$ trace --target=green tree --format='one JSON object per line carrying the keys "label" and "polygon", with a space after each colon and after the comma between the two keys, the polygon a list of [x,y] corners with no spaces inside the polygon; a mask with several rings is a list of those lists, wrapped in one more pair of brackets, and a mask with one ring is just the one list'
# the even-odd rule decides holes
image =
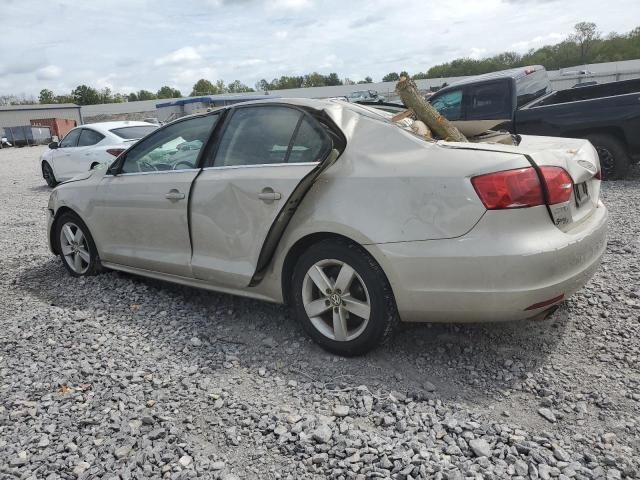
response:
{"label": "green tree", "polygon": [[44,104],[51,104],[55,102],[55,97],[53,91],[52,91],[48,89],[42,89],[39,94],[39,103]]}
{"label": "green tree", "polygon": [[100,92],[101,103],[114,103],[113,99],[113,95],[111,89],[107,87],[104,87]]}
{"label": "green tree", "polygon": [[256,82],[255,87],[256,91],[267,91],[271,89],[271,86],[269,82],[265,79],[261,79],[260,81]]}
{"label": "green tree", "polygon": [[56,95],[53,103],[59,104],[70,103],[74,103],[75,100],[73,96],[69,94],[70,95]]}
{"label": "green tree", "polygon": [[580,63],[587,63],[588,56],[595,41],[599,39],[600,35],[598,31],[595,23],[589,22],[579,22],[574,27],[574,33],[568,38],[580,47]]}
{"label": "green tree", "polygon": [[80,85],[73,90],[71,94],[73,98],[75,103],[79,105],[90,105],[97,104],[101,103],[101,97],[98,91],[95,89],[86,85]]}
{"label": "green tree", "polygon": [[155,94],[153,92],[149,91],[143,89],[137,92],[137,96],[138,100],[142,101],[143,100],[154,100],[157,98]]}
{"label": "green tree", "polygon": [[183,97],[180,90],[173,88],[169,86],[162,86],[157,92],[156,96],[158,99],[179,98]]}
{"label": "green tree", "polygon": [[138,97],[136,93],[134,92],[131,93],[127,95],[127,100],[130,102],[138,101]]}
{"label": "green tree", "polygon": [[343,83],[340,79],[337,73],[330,73],[325,79],[325,84],[328,86],[333,86],[342,85]]}
{"label": "green tree", "polygon": [[397,81],[401,78],[400,77],[397,72],[391,72],[384,76],[382,79],[383,82],[388,82]]}
{"label": "green tree", "polygon": [[239,93],[252,92],[256,91],[254,89],[249,87],[238,80],[236,80],[227,85],[227,91],[230,93]]}
{"label": "green tree", "polygon": [[305,87],[314,87],[325,86],[327,85],[325,76],[317,72],[312,72],[312,73],[305,75],[303,85]]}
{"label": "green tree", "polygon": [[204,79],[199,79],[194,85],[190,96],[208,95],[220,93],[216,85],[214,85],[211,81]]}

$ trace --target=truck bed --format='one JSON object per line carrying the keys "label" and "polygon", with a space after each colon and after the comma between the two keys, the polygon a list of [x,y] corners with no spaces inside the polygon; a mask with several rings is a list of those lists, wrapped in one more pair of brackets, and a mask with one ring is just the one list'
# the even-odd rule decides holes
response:
{"label": "truck bed", "polygon": [[527,105],[526,108],[554,105],[564,103],[593,100],[601,98],[612,97],[636,93],[640,94],[640,79],[627,80],[589,86],[576,89],[570,89],[553,92]]}

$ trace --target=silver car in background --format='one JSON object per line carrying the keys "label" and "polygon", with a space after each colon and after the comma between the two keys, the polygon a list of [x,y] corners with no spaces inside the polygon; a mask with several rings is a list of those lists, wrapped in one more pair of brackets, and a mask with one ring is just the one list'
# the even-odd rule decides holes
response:
{"label": "silver car in background", "polygon": [[186,117],[164,126],[126,151],[106,170],[94,170],[56,188],[50,196],[48,231],[50,246],[72,276],[92,275],[107,268],[207,289],[287,304],[312,338],[326,349],[344,355],[359,355],[375,347],[391,332],[397,321],[461,322],[502,321],[544,317],[588,281],[597,268],[605,249],[607,212],[600,199],[599,158],[590,143],[584,140],[523,136],[519,146],[426,141],[392,122],[384,111],[343,102],[283,98],[239,104],[202,115]]}

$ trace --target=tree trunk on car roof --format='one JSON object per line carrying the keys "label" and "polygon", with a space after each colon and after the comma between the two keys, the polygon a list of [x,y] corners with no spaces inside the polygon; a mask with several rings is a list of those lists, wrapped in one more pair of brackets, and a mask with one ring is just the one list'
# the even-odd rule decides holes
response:
{"label": "tree trunk on car roof", "polygon": [[425,123],[430,130],[436,135],[441,138],[449,141],[464,142],[468,141],[466,137],[419,94],[416,84],[410,78],[402,77],[398,82],[396,86],[396,91],[400,96],[405,106],[413,111],[418,119]]}

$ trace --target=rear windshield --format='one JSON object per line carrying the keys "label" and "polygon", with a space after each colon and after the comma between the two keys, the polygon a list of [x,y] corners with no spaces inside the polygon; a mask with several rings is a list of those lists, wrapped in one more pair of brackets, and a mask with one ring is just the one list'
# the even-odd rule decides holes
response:
{"label": "rear windshield", "polygon": [[124,139],[139,139],[156,130],[159,127],[155,125],[151,125],[147,126],[137,126],[123,127],[110,130],[114,134]]}

